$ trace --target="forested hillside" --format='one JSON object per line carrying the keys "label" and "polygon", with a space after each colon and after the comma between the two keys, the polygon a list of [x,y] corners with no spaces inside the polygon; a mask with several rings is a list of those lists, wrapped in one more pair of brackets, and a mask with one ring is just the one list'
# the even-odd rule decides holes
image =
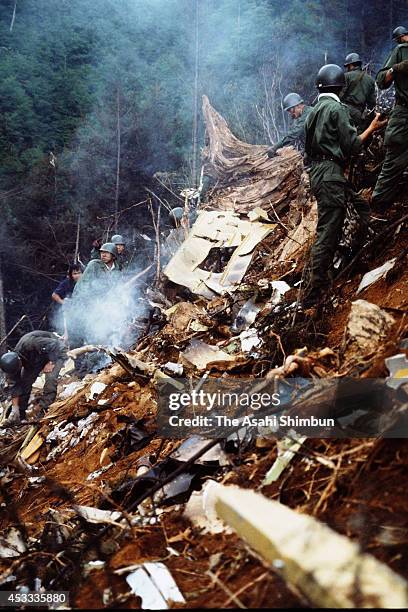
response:
{"label": "forested hillside", "polygon": [[[0,129],[1,267],[4,279],[9,327],[25,312],[36,326],[40,324],[52,290],[75,255],[77,238],[80,254],[86,263],[92,239],[115,227],[139,248],[145,244],[138,232],[150,233],[151,218],[145,205],[128,208],[146,199],[147,189],[176,206],[177,200],[154,176],[156,172],[167,173],[159,179],[176,192],[197,182],[204,131],[200,111],[202,94],[207,94],[214,105],[227,118],[234,132],[248,142],[274,142],[287,121],[281,109],[281,95],[295,89],[310,100],[314,97],[314,75],[325,60],[341,63],[345,52],[359,51],[374,72],[389,50],[391,29],[408,18],[407,1],[297,0],[153,0],[2,0],[0,7]],[[150,194],[156,207],[159,200]]]}

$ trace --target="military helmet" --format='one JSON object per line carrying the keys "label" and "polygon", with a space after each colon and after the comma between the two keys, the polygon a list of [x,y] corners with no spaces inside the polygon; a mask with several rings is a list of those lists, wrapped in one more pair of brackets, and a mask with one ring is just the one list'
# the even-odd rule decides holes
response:
{"label": "military helmet", "polygon": [[100,252],[107,252],[114,256],[115,258],[117,255],[117,251],[115,243],[109,242],[104,244],[100,247]]}
{"label": "military helmet", "polygon": [[124,239],[122,235],[113,235],[110,242],[116,245],[124,245],[126,244]]}
{"label": "military helmet", "polygon": [[1,356],[0,361],[0,368],[7,374],[17,374],[20,370],[22,366],[20,359],[17,353],[10,351]]}
{"label": "military helmet", "polygon": [[316,85],[318,89],[323,91],[328,88],[341,88],[345,86],[345,78],[343,70],[341,67],[335,64],[327,64],[322,66],[317,74]]}
{"label": "military helmet", "polygon": [[358,53],[351,53],[346,56],[344,66],[346,67],[352,64],[362,64],[362,61]]}
{"label": "military helmet", "polygon": [[398,26],[393,32],[392,36],[393,40],[398,41],[398,40],[400,37],[408,34],[408,29],[404,26]]}
{"label": "military helmet", "polygon": [[303,103],[303,100],[299,94],[295,93],[289,93],[284,99],[283,101],[284,111],[288,111],[292,108],[298,105]]}
{"label": "military helmet", "polygon": [[170,212],[170,218],[172,222],[175,227],[180,223],[184,214],[184,208],[180,207],[175,207],[177,208],[173,208]]}

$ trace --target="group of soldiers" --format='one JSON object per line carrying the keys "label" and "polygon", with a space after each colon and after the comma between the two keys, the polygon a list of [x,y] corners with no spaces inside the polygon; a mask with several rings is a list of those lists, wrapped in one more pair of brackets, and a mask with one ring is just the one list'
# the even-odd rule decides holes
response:
{"label": "group of soldiers", "polygon": [[[98,299],[98,295],[104,295],[130,264],[125,242],[121,235],[113,235],[111,240],[98,248],[95,244],[91,254],[91,259],[83,271],[81,264],[73,264],[69,266],[67,277],[59,284],[52,294],[52,298],[64,312],[64,337],[59,337],[53,332],[38,330],[23,335],[15,347],[14,351],[9,351],[0,357],[0,367],[7,376],[11,398],[11,410],[2,424],[5,427],[18,425],[25,419],[33,384],[41,373],[45,373],[45,382],[42,394],[33,410],[36,419],[43,414],[49,405],[55,400],[59,373],[67,357],[68,341],[71,348],[75,343],[78,329],[85,330],[79,323],[80,313],[86,311],[86,301]],[[69,315],[75,313],[75,322]],[[76,303],[80,308],[72,308]]]}
{"label": "group of soldiers", "polygon": [[[362,69],[362,61],[358,53],[351,53],[345,58],[344,69],[334,63],[325,65],[318,71],[316,85],[319,93],[315,106],[308,106],[297,93],[290,93],[283,100],[284,110],[288,111],[294,120],[291,128],[285,136],[268,151],[268,156],[273,157],[283,146],[294,145],[305,153],[305,165],[309,172],[312,192],[317,199],[318,217],[316,237],[312,250],[310,277],[310,291],[304,303],[311,306],[320,300],[333,278],[333,259],[341,238],[347,203],[351,204],[358,215],[360,223],[359,238],[360,244],[367,235],[370,210],[370,205],[390,205],[399,189],[399,181],[408,166],[408,28],[399,25],[393,32],[395,47],[374,79]],[[346,173],[351,158],[359,153],[363,145],[370,139],[372,134],[386,126],[384,142],[385,158],[382,169],[369,202],[353,190]],[[366,121],[366,117],[376,108],[376,84],[381,91],[395,85],[395,104],[388,121],[377,112],[371,121]]]}
{"label": "group of soldiers", "polygon": [[[334,64],[323,65],[317,75],[318,100],[314,106],[307,106],[297,93],[289,93],[284,100],[284,109],[289,112],[294,121],[293,126],[285,136],[268,151],[271,158],[284,146],[293,145],[302,147],[310,177],[311,189],[317,200],[318,218],[316,237],[312,250],[310,293],[304,302],[311,305],[317,302],[329,285],[333,271],[333,258],[341,237],[347,202],[351,202],[359,216],[362,241],[367,233],[370,208],[366,200],[354,191],[346,175],[346,170],[352,156],[357,154],[374,132],[383,128],[388,123],[378,112],[366,126],[365,114],[376,107],[376,83],[362,68],[362,60],[358,54],[352,52],[345,58],[344,69]],[[10,379],[12,402],[11,411],[5,425],[16,425],[25,417],[33,383],[41,372],[45,372],[45,384],[43,394],[38,403],[39,412],[44,411],[56,397],[58,374],[67,356],[67,338],[61,338],[50,332],[37,330],[24,335],[13,350],[0,357],[0,367]],[[408,166],[408,29],[400,26],[392,33],[396,45],[376,77],[377,88],[386,89],[395,84],[396,100],[384,135],[385,159],[371,199],[372,204],[389,204],[393,199],[401,176]],[[115,283],[115,279],[130,265],[124,239],[119,235],[113,235],[110,242],[94,245],[90,261],[83,271],[80,265],[71,265],[67,276],[53,292],[52,299],[62,307],[68,297],[80,304],[82,311],[86,310],[86,300],[105,294]]]}

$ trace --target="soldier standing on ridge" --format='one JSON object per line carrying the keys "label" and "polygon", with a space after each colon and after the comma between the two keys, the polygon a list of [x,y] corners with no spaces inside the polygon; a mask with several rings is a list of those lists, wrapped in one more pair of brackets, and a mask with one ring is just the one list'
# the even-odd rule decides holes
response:
{"label": "soldier standing on ridge", "polygon": [[360,57],[357,53],[350,53],[345,59],[344,65],[346,69],[345,77],[346,85],[339,98],[349,107],[352,122],[359,132],[363,131],[363,114],[366,109],[373,110],[376,105],[376,91],[374,79],[362,69],[362,61]]}
{"label": "soldier standing on ridge", "polygon": [[305,303],[311,305],[319,300],[330,281],[330,275],[333,263],[333,258],[341,237],[347,201],[350,200],[359,215],[361,224],[361,236],[366,233],[368,226],[369,208],[364,199],[352,190],[344,175],[345,167],[353,154],[357,153],[365,140],[375,131],[383,127],[387,121],[380,121],[378,112],[368,128],[359,136],[355,127],[351,125],[348,108],[339,100],[339,94],[346,83],[343,70],[338,65],[330,64],[322,67],[318,72],[316,84],[319,91],[318,101],[309,114],[305,127],[306,136],[305,147],[312,191],[317,200],[318,210],[318,219],[315,242],[312,249],[311,278],[311,291]]}
{"label": "soldier standing on ridge", "polygon": [[283,99],[284,110],[290,114],[293,120],[293,124],[285,136],[279,140],[276,144],[269,148],[267,153],[269,158],[273,158],[279,148],[292,145],[303,153],[304,149],[304,141],[305,135],[304,130],[305,122],[312,108],[311,106],[305,105],[303,100],[299,94],[295,93],[290,93]]}
{"label": "soldier standing on ridge", "polygon": [[33,384],[42,371],[46,374],[42,396],[38,403],[43,412],[55,399],[57,391],[57,384],[59,372],[67,357],[65,344],[52,332],[37,330],[23,335],[17,344],[14,351],[6,353],[0,358],[0,368],[6,373],[11,384],[12,409],[10,414],[2,426],[18,425],[26,416],[26,412]]}
{"label": "soldier standing on ridge", "polygon": [[385,159],[373,193],[372,204],[390,204],[398,188],[398,182],[408,165],[408,29],[400,25],[393,33],[393,39],[398,43],[377,75],[376,82],[380,89],[388,89],[394,82],[396,94],[395,106],[391,113],[388,125],[385,133],[384,144],[386,151]]}

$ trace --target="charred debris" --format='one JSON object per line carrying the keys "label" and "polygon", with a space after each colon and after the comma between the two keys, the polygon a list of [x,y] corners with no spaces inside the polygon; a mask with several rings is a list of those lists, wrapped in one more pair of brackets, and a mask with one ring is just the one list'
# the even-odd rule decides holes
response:
{"label": "charred debris", "polygon": [[[2,534],[0,538],[0,584],[2,590],[70,591],[70,607],[163,609],[169,607],[401,607],[407,604],[406,445],[398,434],[387,438],[387,432],[406,426],[407,394],[407,200],[395,203],[389,210],[371,213],[372,233],[362,252],[350,253],[347,236],[352,234],[352,220],[348,219],[343,250],[337,254],[337,275],[325,301],[306,311],[300,306],[307,283],[307,263],[316,221],[316,206],[311,197],[301,155],[289,146],[268,160],[265,147],[241,142],[231,132],[227,124],[204,97],[203,108],[207,129],[203,172],[213,180],[189,232],[184,219],[164,245],[171,256],[144,299],[151,313],[136,345],[129,350],[103,349],[111,365],[78,381],[73,362],[67,363],[58,398],[41,422],[3,433],[0,441]],[[375,406],[382,419],[384,436],[352,435],[348,429],[340,438],[309,437],[292,430],[283,437],[267,428],[252,435],[244,427],[223,439],[192,434],[181,440],[163,437],[157,429],[157,385],[164,381],[177,388],[183,376],[197,388],[205,378],[226,383],[243,379],[262,385],[262,381],[303,377],[323,381],[346,378],[379,379],[387,390],[387,413]],[[378,170],[379,143],[374,141],[356,166],[354,178],[362,189],[371,186]],[[312,397],[311,406],[326,398]]]}

